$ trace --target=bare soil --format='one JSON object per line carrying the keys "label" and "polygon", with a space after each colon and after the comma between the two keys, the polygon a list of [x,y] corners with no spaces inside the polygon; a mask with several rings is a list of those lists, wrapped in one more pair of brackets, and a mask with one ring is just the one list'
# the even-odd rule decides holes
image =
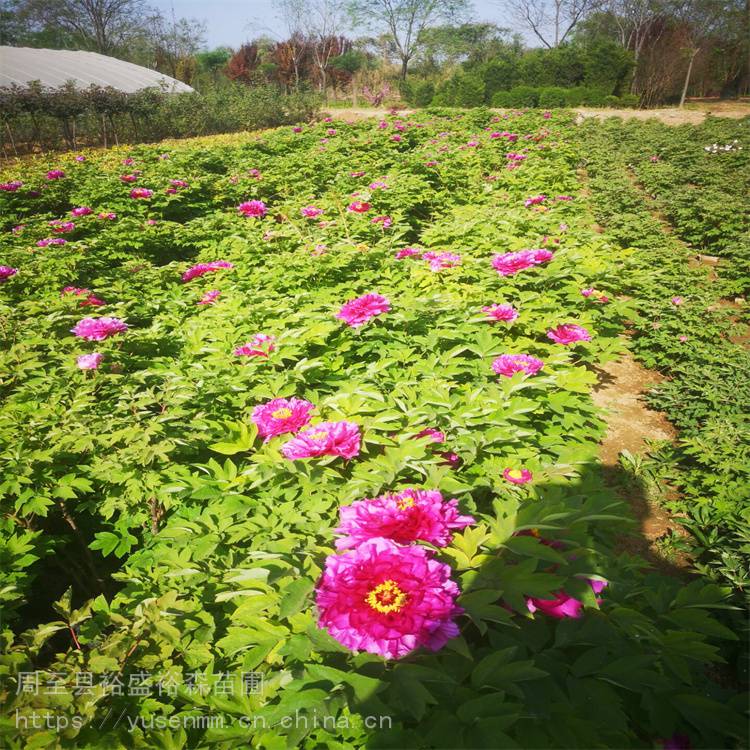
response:
{"label": "bare soil", "polygon": [[[603,119],[614,117],[643,120],[657,119],[669,125],[700,124],[709,113],[717,116],[737,119],[750,116],[750,101],[712,101],[703,100],[696,102],[688,102],[684,108],[670,107],[655,109],[622,109],[583,107],[574,109],[582,119],[592,118]],[[345,108],[331,108],[326,112],[335,119],[358,120],[369,118],[382,118],[391,112],[390,108],[349,107]],[[417,110],[406,108],[399,108],[398,113],[406,118]],[[503,112],[498,108],[497,112]]]}

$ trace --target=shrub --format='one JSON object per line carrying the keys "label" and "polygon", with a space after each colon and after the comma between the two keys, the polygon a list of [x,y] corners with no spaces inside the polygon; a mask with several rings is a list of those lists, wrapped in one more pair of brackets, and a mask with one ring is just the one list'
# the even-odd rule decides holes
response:
{"label": "shrub", "polygon": [[547,87],[540,90],[538,104],[539,107],[548,108],[562,107],[566,106],[566,100],[565,89],[558,87]]}
{"label": "shrub", "polygon": [[509,102],[508,106],[515,107],[537,107],[539,100],[539,89],[528,86],[517,86],[510,90],[509,95]]}

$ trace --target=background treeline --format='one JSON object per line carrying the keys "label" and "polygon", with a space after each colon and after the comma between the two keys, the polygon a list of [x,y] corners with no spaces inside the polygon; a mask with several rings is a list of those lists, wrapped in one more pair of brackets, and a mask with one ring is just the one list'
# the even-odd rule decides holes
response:
{"label": "background treeline", "polygon": [[133,140],[212,133],[280,124],[314,112],[316,96],[330,104],[372,105],[539,107],[572,106],[653,106],[665,103],[683,103],[687,97],[734,97],[750,93],[750,0],[498,0],[498,14],[511,28],[472,20],[473,10],[468,0],[280,0],[277,7],[284,31],[280,38],[258,37],[237,48],[205,48],[206,25],[199,20],[166,16],[140,0],[6,0],[0,8],[0,44],[67,49],[89,49],[152,68],[192,85],[199,94],[168,97],[157,92],[128,97],[106,90],[44,92],[37,88],[3,91],[3,147],[7,153],[23,143],[42,147]]}

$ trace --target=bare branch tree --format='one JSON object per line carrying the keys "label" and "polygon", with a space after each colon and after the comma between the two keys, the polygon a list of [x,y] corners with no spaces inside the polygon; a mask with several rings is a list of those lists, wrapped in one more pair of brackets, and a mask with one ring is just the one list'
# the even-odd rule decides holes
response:
{"label": "bare branch tree", "polygon": [[504,0],[503,4],[512,14],[515,18],[532,32],[544,46],[550,49],[557,47],[565,42],[578,24],[594,11],[602,7],[603,0]]}
{"label": "bare branch tree", "polygon": [[409,64],[419,47],[423,33],[427,28],[444,23],[452,23],[466,15],[469,7],[467,0],[350,0],[349,9],[354,25],[362,24],[379,31],[385,31],[394,50],[401,63],[401,80],[406,78]]}

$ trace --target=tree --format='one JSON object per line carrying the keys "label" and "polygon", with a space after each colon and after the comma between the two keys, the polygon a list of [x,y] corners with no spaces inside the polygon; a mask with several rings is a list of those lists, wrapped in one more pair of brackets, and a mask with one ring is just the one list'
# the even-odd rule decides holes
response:
{"label": "tree", "polygon": [[[186,62],[193,59],[205,42],[206,27],[204,23],[197,20],[184,18],[176,19],[173,14],[171,18],[165,18],[160,12],[149,19],[150,40],[153,46],[155,60],[157,69],[175,78],[185,79],[184,73],[190,68],[195,69],[195,64],[190,65]],[[190,84],[190,79],[185,81]]]}
{"label": "tree", "polygon": [[579,23],[595,10],[601,6],[603,0],[503,0],[503,5],[524,25],[535,35],[544,46],[550,49],[558,47],[566,41]]}
{"label": "tree", "polygon": [[350,0],[349,9],[353,25],[361,24],[385,32],[393,49],[401,64],[400,77],[405,80],[410,62],[424,42],[424,33],[428,28],[444,23],[454,23],[465,15],[469,10],[468,0]]}
{"label": "tree", "polygon": [[351,49],[351,43],[341,37],[339,33],[343,25],[343,6],[341,0],[312,0],[308,3],[309,17],[308,26],[311,43],[312,58],[317,72],[321,92],[326,93],[328,68],[331,59],[347,51],[346,45]]}
{"label": "tree", "polygon": [[19,11],[39,30],[54,28],[72,36],[79,45],[103,54],[109,54],[127,46],[127,40],[141,32],[147,13],[147,7],[144,0],[26,0],[20,6]]}
{"label": "tree", "polygon": [[280,47],[276,52],[278,56],[285,59],[291,66],[293,72],[295,88],[299,86],[302,66],[305,58],[309,53],[309,45],[305,35],[309,13],[308,8],[308,0],[279,0],[280,14],[286,26],[288,33],[288,38],[284,41],[279,43]]}
{"label": "tree", "polygon": [[248,84],[252,82],[253,75],[257,70],[261,63],[261,58],[259,48],[256,42],[243,44],[232,56],[228,62],[226,68],[226,76],[232,80],[239,81]]}

